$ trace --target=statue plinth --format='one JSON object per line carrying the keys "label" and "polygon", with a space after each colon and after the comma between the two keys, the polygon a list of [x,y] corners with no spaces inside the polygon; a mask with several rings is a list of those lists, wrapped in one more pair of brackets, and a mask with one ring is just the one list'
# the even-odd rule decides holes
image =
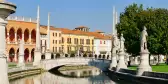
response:
{"label": "statue plinth", "polygon": [[40,65],[41,55],[42,55],[40,51],[39,50],[35,50],[34,53],[34,59],[33,66],[39,66]]}
{"label": "statue plinth", "polygon": [[116,71],[118,71],[122,68],[127,69],[127,68],[124,58],[125,60],[124,56],[125,58],[125,50],[124,52],[125,49],[124,44],[125,40],[123,36],[123,35],[122,33],[120,39],[120,43],[119,56],[119,61],[117,65]]}
{"label": "statue plinth", "polygon": [[116,71],[119,71],[121,68],[126,69],[127,69],[127,65],[125,64],[124,55],[125,57],[125,52],[124,51],[120,51],[119,54],[119,61],[117,65]]}
{"label": "statue plinth", "polygon": [[150,65],[149,64],[149,55],[150,53],[147,49],[146,51],[140,52],[140,64],[137,69],[137,75],[141,76],[142,74],[143,76],[143,72],[146,71],[152,71],[152,69]]}
{"label": "statue plinth", "polygon": [[115,69],[117,65],[117,60],[116,56],[117,54],[116,53],[112,53],[111,61],[110,66],[111,71],[114,67]]}
{"label": "statue plinth", "polygon": [[19,58],[18,65],[17,66],[23,69],[24,69],[25,65],[24,60],[24,42],[22,38],[20,41],[19,39]]}
{"label": "statue plinth", "polygon": [[13,4],[5,2],[7,1],[5,0],[1,0],[0,3],[0,35],[1,33],[0,38],[1,38],[0,45],[0,49],[1,47],[0,52],[0,67],[1,65],[0,74],[1,74],[0,77],[1,80],[0,81],[1,84],[9,84],[7,72],[8,72],[7,60],[4,52],[6,51],[6,47],[5,36],[5,30],[7,23],[6,18],[11,14],[15,12],[16,8],[17,7]]}

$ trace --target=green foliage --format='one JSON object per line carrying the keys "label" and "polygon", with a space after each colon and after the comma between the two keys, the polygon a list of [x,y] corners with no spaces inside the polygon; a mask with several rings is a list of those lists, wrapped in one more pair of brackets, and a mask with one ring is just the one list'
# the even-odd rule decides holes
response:
{"label": "green foliage", "polygon": [[138,5],[134,3],[134,4],[127,6],[124,12],[120,14],[120,23],[117,24],[117,28],[119,35],[122,33],[123,33],[125,40],[125,46],[127,50],[127,52],[135,56],[138,55],[139,55],[140,49],[140,34],[142,30],[142,29],[145,25],[147,27],[148,37],[148,48],[151,54],[167,54],[168,52],[168,34],[167,36],[168,30],[168,11],[167,9],[155,8],[151,8],[143,9],[143,5],[138,6]]}

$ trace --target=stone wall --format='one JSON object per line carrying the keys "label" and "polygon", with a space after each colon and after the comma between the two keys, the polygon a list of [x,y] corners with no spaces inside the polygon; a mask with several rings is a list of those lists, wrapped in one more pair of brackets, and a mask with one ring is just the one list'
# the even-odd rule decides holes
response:
{"label": "stone wall", "polygon": [[123,69],[120,69],[119,72],[133,74],[131,75],[136,75],[136,70]]}
{"label": "stone wall", "polygon": [[156,72],[144,72],[142,76],[154,77],[159,78],[167,79],[168,81],[168,73],[164,73]]}
{"label": "stone wall", "polygon": [[[113,80],[117,79],[118,80],[122,80],[134,83],[141,84],[168,84],[168,79],[164,79],[167,77],[167,74],[161,74],[153,72],[152,73],[150,72],[146,73],[148,72],[144,73],[144,76],[140,76],[134,75],[135,73],[135,71],[131,70],[122,69],[121,71],[117,72],[109,70],[108,74],[109,78],[111,78]],[[125,72],[127,73],[122,73]],[[155,77],[152,77],[153,76]]]}
{"label": "stone wall", "polygon": [[8,75],[9,80],[12,80],[25,77],[27,76],[39,74],[43,71],[39,68],[40,69],[34,69],[24,70],[12,72],[9,72]]}

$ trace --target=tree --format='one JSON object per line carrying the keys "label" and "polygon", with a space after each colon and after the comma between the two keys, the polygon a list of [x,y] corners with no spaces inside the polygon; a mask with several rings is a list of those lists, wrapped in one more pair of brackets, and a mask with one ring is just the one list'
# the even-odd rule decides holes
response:
{"label": "tree", "polygon": [[138,6],[138,5],[134,3],[135,4],[130,5],[124,9],[126,10],[120,14],[120,23],[117,24],[117,29],[119,36],[122,32],[123,33],[125,40],[125,46],[127,50],[127,52],[133,55],[134,56],[139,55],[140,49],[140,34],[142,30],[142,29],[145,25],[147,27],[148,37],[148,48],[151,54],[157,54],[155,55],[163,54],[167,54],[168,52],[168,15],[168,11],[167,9],[155,8],[151,8],[143,9],[143,5],[142,4]]}

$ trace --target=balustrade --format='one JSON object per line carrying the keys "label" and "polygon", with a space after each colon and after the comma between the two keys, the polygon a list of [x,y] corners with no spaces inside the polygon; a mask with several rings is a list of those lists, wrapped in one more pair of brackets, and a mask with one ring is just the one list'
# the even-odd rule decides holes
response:
{"label": "balustrade", "polygon": [[22,21],[27,22],[31,22],[36,23],[36,19],[29,18],[25,17],[11,16],[10,16],[6,19],[9,20]]}

